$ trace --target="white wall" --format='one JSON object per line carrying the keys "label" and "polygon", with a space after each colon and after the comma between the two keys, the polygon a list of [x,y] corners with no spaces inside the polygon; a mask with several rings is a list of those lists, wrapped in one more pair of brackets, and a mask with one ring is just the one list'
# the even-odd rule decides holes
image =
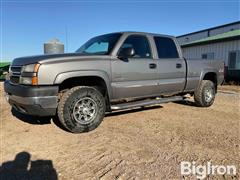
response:
{"label": "white wall", "polygon": [[182,48],[184,57],[190,59],[197,59],[202,58],[202,54],[205,53],[213,52],[214,54],[214,59],[224,60],[225,64],[228,65],[228,56],[230,51],[240,50],[240,40],[233,40],[235,41],[220,42],[218,43],[210,44],[195,46]]}

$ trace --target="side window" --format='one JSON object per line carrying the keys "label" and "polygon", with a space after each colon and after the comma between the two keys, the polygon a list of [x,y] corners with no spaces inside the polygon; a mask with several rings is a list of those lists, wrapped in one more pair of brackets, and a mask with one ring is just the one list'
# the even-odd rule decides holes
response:
{"label": "side window", "polygon": [[207,54],[202,54],[202,59],[207,59]]}
{"label": "side window", "polygon": [[123,48],[130,47],[132,47],[134,49],[135,53],[134,58],[151,58],[152,56],[151,51],[148,40],[145,36],[137,35],[130,35],[124,42],[121,47],[120,50]]}
{"label": "side window", "polygon": [[177,49],[175,43],[171,38],[163,37],[154,37],[154,39],[157,49],[158,54],[158,58],[177,58],[179,57]]}
{"label": "side window", "polygon": [[214,58],[214,53],[212,52],[210,53],[206,53],[202,54],[202,59],[209,59],[213,60]]}
{"label": "side window", "polygon": [[240,51],[231,51],[230,53],[229,51],[229,56],[228,69],[231,70],[239,70],[240,68]]}

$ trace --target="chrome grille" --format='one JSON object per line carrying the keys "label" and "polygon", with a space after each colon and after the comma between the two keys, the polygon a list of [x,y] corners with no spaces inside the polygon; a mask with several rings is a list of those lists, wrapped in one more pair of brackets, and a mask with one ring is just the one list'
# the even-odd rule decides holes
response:
{"label": "chrome grille", "polygon": [[10,81],[13,83],[19,83],[19,81],[21,73],[22,66],[11,66],[10,69]]}

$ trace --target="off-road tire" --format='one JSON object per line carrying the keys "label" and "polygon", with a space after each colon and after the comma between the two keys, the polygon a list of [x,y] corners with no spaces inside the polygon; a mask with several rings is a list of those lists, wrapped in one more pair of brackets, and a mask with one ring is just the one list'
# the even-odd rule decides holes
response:
{"label": "off-road tire", "polygon": [[[202,80],[198,88],[198,89],[195,90],[194,95],[195,104],[199,107],[208,107],[212,105],[214,101],[215,97],[215,86],[213,82],[208,80]],[[212,90],[212,96],[207,102],[206,97],[207,95],[206,94],[208,90]]]}
{"label": "off-road tire", "polygon": [[[87,132],[92,130],[99,126],[102,121],[104,117],[106,108],[106,104],[105,100],[103,96],[97,89],[93,87],[83,86],[77,86],[65,92],[61,98],[58,107],[58,116],[59,120],[66,129],[73,133],[78,133]],[[88,124],[80,122],[75,119],[73,114],[73,110],[77,102],[85,98],[91,98],[96,104],[96,113],[93,119]]]}

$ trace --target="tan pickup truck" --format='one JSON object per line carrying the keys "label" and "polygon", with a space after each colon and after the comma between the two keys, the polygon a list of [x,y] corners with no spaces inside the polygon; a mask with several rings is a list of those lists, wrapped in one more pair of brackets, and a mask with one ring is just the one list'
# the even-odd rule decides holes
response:
{"label": "tan pickup truck", "polygon": [[186,94],[193,95],[197,106],[203,107],[207,107],[213,104],[218,85],[222,83],[224,72],[224,63],[219,60],[186,60],[183,56],[180,48],[175,38],[171,36],[147,33],[131,32],[119,32],[98,36],[93,38],[88,41],[74,53],[68,54],[41,55],[39,56],[23,57],[14,59],[11,65],[9,75],[9,79],[5,81],[4,87],[9,103],[19,112],[31,115],[42,116],[53,116],[58,115],[60,122],[70,131],[76,133],[89,131],[95,129],[102,121],[106,112],[139,107],[168,102],[183,100]]}

